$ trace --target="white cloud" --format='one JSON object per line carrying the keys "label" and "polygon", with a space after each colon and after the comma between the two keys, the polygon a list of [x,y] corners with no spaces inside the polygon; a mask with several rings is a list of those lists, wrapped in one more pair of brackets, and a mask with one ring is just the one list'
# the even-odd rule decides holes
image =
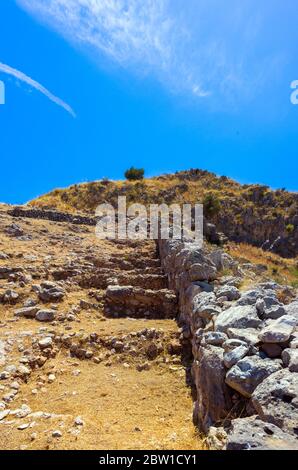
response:
{"label": "white cloud", "polygon": [[69,105],[59,98],[53,94],[43,86],[39,83],[31,78],[20,71],[7,65],[0,62],[0,72],[1,72],[14,77],[19,80],[25,83],[31,87],[35,89],[44,95],[53,102],[64,109],[74,117],[76,116],[73,110]]}
{"label": "white cloud", "polygon": [[138,74],[149,74],[156,78],[171,90],[181,92],[188,92],[194,97],[201,99],[220,95],[232,100],[235,93],[243,97],[247,91],[248,80],[252,83],[262,74],[261,66],[257,70],[252,60],[246,59],[258,36],[258,32],[261,22],[257,9],[258,0],[242,0],[241,7],[237,0],[153,0],[16,0],[21,7],[65,37],[70,42],[92,52],[96,59],[107,57],[114,62]]}

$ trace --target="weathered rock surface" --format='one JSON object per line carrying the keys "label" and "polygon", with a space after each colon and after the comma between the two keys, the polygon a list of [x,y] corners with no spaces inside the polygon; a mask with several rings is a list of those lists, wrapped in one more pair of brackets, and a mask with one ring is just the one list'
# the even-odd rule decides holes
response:
{"label": "weathered rock surface", "polygon": [[297,320],[293,316],[286,315],[274,321],[270,322],[268,326],[262,330],[259,336],[260,341],[267,343],[283,343],[289,340],[290,336],[294,332],[297,322]]}
{"label": "weathered rock surface", "polygon": [[193,373],[198,392],[198,401],[197,414],[196,418],[201,429],[207,431],[212,424],[220,421],[226,417],[232,405],[230,392],[225,382],[225,375],[226,371],[224,366],[222,349],[214,346],[209,346],[205,347],[200,347],[197,360],[193,367]]}
{"label": "weathered rock surface", "polygon": [[263,359],[258,356],[253,356],[251,357],[247,357],[241,360],[229,370],[226,376],[226,383],[235,390],[245,397],[250,397],[258,385],[268,376],[281,369],[280,363],[269,359]]}
{"label": "weathered rock surface", "polygon": [[258,317],[256,308],[253,306],[233,306],[219,314],[216,319],[215,323],[215,327],[218,331],[227,332],[229,328],[257,328],[262,325],[262,321]]}
{"label": "weathered rock surface", "polygon": [[273,424],[267,423],[254,416],[253,417],[243,418],[233,420],[231,428],[227,436],[226,450],[298,450],[298,441],[290,435],[284,432],[278,427]]}
{"label": "weathered rock surface", "polygon": [[297,437],[298,433],[298,374],[294,372],[290,372],[286,369],[283,369],[274,373],[265,379],[255,390],[252,396],[252,402],[254,407],[262,420],[274,424],[292,435]]}

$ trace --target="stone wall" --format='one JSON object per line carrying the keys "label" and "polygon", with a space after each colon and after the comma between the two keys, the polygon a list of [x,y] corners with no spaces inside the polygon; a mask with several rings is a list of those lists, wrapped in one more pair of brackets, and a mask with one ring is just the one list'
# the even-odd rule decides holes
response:
{"label": "stone wall", "polygon": [[[184,337],[191,341],[193,356],[192,374],[197,393],[194,405],[194,421],[202,431],[209,435],[210,445],[215,448],[240,449],[251,449],[298,448],[298,298],[288,305],[281,304],[277,294],[282,287],[272,282],[264,283],[244,293],[239,292],[239,274],[237,265],[232,258],[219,249],[209,253],[201,249],[192,241],[158,240],[158,247],[163,269],[168,276],[169,288],[174,290],[179,297],[179,319],[183,327]],[[236,276],[221,277],[220,270],[230,268]]]}

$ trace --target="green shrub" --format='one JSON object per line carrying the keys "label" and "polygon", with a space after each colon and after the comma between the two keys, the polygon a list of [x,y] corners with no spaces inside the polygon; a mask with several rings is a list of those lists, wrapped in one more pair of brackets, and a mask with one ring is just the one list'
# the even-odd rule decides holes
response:
{"label": "green shrub", "polygon": [[212,193],[208,193],[204,198],[203,203],[204,210],[204,214],[208,219],[208,217],[212,217],[218,214],[221,208],[221,204],[219,199],[216,195]]}
{"label": "green shrub", "polygon": [[288,224],[286,227],[287,234],[288,233],[293,233],[295,228],[293,224]]}
{"label": "green shrub", "polygon": [[143,168],[139,169],[134,167],[132,167],[126,171],[125,174],[125,178],[130,181],[133,181],[142,180],[144,177],[145,172]]}

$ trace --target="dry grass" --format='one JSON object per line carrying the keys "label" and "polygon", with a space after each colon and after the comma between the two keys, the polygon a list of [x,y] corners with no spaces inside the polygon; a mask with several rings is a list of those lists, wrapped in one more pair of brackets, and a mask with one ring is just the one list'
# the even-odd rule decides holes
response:
{"label": "dry grass", "polygon": [[291,285],[294,287],[298,287],[298,258],[294,259],[285,259],[277,255],[247,244],[228,243],[227,250],[231,256],[243,263],[251,263],[257,265],[259,264],[267,267],[267,271],[263,275],[263,277],[273,279],[278,283]]}

